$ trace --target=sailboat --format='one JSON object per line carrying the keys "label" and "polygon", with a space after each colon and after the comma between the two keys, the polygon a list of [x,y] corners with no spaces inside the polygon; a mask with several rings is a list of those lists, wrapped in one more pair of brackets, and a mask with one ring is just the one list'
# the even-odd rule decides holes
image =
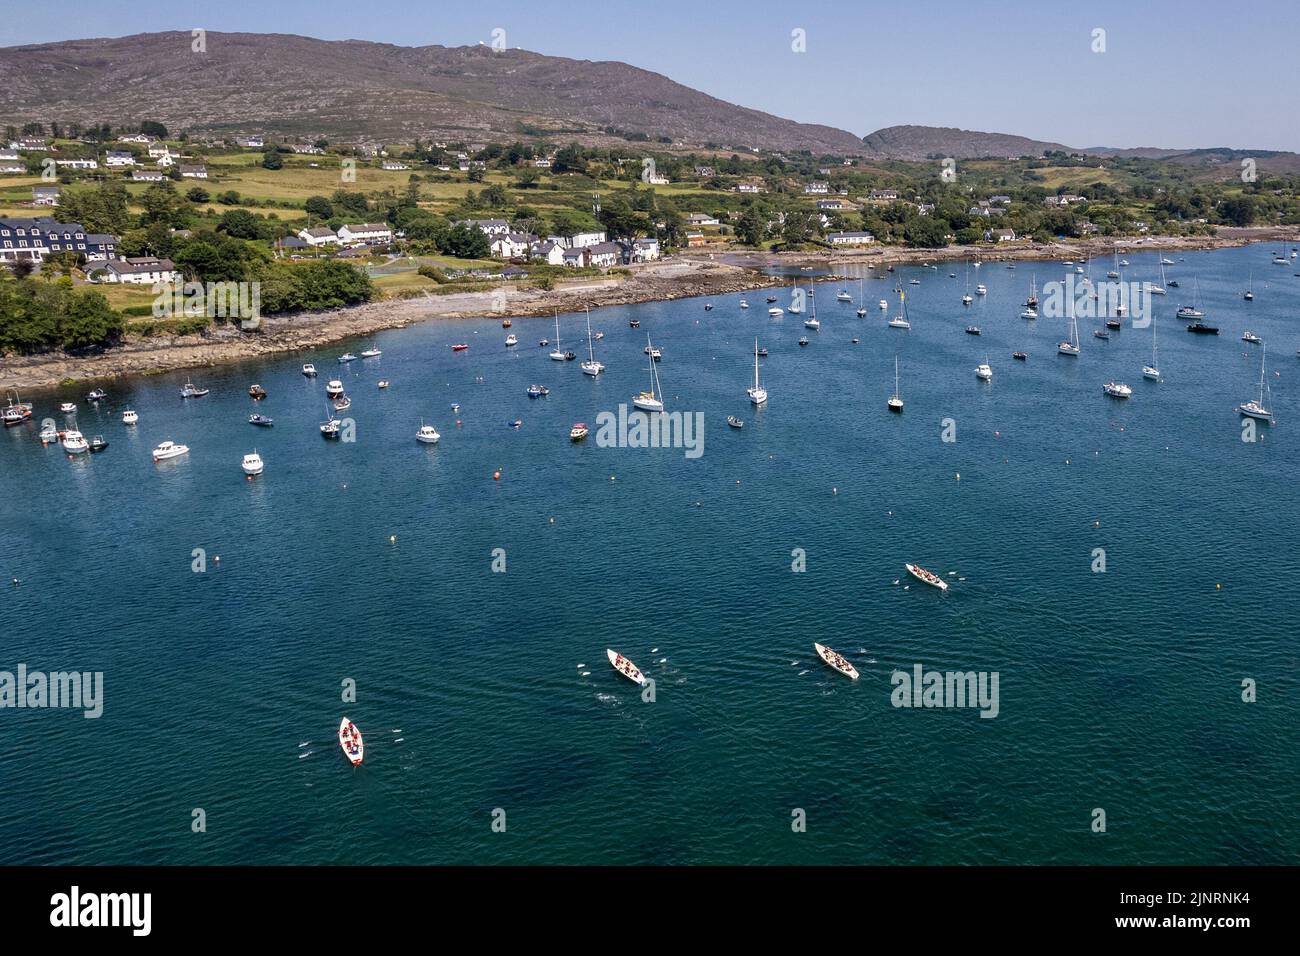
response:
{"label": "sailboat", "polygon": [[1273,263],[1287,265],[1289,261],[1286,254],[1285,243],[1283,243],[1282,247],[1277,255],[1273,257]]}
{"label": "sailboat", "polygon": [[[635,408],[648,412],[664,412],[664,404],[661,397],[660,385],[657,373],[657,364],[652,357],[650,363],[651,378],[651,390],[639,392],[633,399],[633,404]],[[647,349],[649,354],[653,356],[654,351],[647,333]]]}
{"label": "sailboat", "polygon": [[1219,334],[1219,329],[1202,321],[1205,314],[1199,310],[1199,281],[1194,279],[1194,287],[1193,306],[1181,306],[1176,313],[1179,318],[1190,318],[1195,320],[1186,327],[1188,331],[1197,334]]}
{"label": "sailboat", "polygon": [[905,302],[905,294],[900,288],[899,293],[901,313],[887,322],[889,327],[910,330],[911,326],[907,316]]}
{"label": "sailboat", "polygon": [[754,345],[754,384],[747,391],[750,402],[755,406],[761,406],[767,402],[768,396],[767,390],[761,387],[759,379],[758,342],[756,337]]}
{"label": "sailboat", "polygon": [[1069,298],[1070,316],[1070,337],[1067,341],[1063,342],[1058,345],[1058,351],[1060,354],[1077,357],[1080,353],[1080,349],[1077,326],[1077,320],[1075,315],[1073,298]]}
{"label": "sailboat", "polygon": [[1162,380],[1158,365],[1157,356],[1156,333],[1156,319],[1153,313],[1152,320],[1152,354],[1151,363],[1143,367],[1142,372],[1144,378],[1158,382]]}
{"label": "sailboat", "polygon": [[1253,301],[1254,297],[1253,290],[1253,271],[1249,272],[1248,284],[1248,288],[1242,297],[1247,301]]}
{"label": "sailboat", "polygon": [[1031,277],[1031,292],[1025,303],[1026,308],[1030,310],[1036,310],[1039,303],[1036,286],[1036,275]]}
{"label": "sailboat", "polygon": [[804,321],[804,326],[809,329],[816,330],[820,330],[820,323],[816,316],[816,304],[815,297],[811,299],[812,312],[809,319]]}
{"label": "sailboat", "polygon": [[1164,264],[1162,259],[1159,264],[1160,274],[1160,280],[1159,284],[1147,283],[1146,289],[1150,294],[1157,295],[1166,295],[1166,284]]}
{"label": "sailboat", "polygon": [[792,296],[791,304],[787,311],[793,314],[797,314],[802,313],[803,309],[799,294],[799,286],[797,280],[794,285],[794,292]]}
{"label": "sailboat", "polygon": [[1108,279],[1120,279],[1119,264],[1119,258],[1117,250],[1114,253],[1115,267],[1106,274]]}
{"label": "sailboat", "polygon": [[592,335],[589,312],[586,308],[586,315],[588,335],[589,355],[589,359],[581,364],[581,368],[584,374],[594,377],[604,371],[604,366],[594,359],[594,351],[592,343]]}
{"label": "sailboat", "polygon": [[899,394],[899,382],[898,359],[896,354],[895,364],[896,382],[894,393],[888,400],[887,405],[891,412],[901,413],[904,407],[904,403]]}
{"label": "sailboat", "polygon": [[558,317],[558,310],[556,310],[555,317],[555,326],[556,330],[555,345],[555,349],[548,354],[552,360],[561,361],[566,361],[566,353],[561,349],[560,344]]}
{"label": "sailboat", "polygon": [[860,275],[859,282],[859,307],[856,312],[858,317],[864,317],[867,313],[865,306],[865,299],[863,295],[863,279]]}
{"label": "sailboat", "polygon": [[973,300],[973,296],[970,294],[969,283],[969,266],[967,266],[965,278],[965,285],[966,289],[961,301],[965,305],[970,305]]}
{"label": "sailboat", "polygon": [[1266,354],[1266,342],[1261,357],[1261,370],[1259,390],[1259,395],[1257,400],[1244,403],[1238,406],[1239,413],[1244,416],[1273,423],[1273,414],[1265,402],[1265,396],[1269,394],[1269,404],[1271,404],[1271,397],[1267,383],[1265,366]]}

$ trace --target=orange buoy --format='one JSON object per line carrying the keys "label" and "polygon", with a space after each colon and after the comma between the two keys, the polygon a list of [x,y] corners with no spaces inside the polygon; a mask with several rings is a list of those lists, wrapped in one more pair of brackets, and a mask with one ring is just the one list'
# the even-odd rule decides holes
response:
{"label": "orange buoy", "polygon": [[494,480],[499,481],[501,476],[501,471],[495,471],[493,475]]}

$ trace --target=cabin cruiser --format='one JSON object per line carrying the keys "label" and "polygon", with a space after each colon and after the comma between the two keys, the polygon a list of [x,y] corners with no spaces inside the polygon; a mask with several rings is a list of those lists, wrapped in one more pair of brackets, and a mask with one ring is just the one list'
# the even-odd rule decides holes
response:
{"label": "cabin cruiser", "polygon": [[993,373],[990,365],[986,362],[976,367],[975,373],[977,378],[984,381],[991,380]]}
{"label": "cabin cruiser", "polygon": [[122,414],[122,422],[126,425],[135,425],[139,419],[138,413],[132,409],[125,409]]}
{"label": "cabin cruiser", "polygon": [[1212,326],[1200,321],[1197,321],[1190,324],[1186,327],[1188,331],[1197,334],[1209,334],[1218,335],[1219,331],[1218,327]]}
{"label": "cabin cruiser", "polygon": [[351,353],[346,353],[337,357],[337,362],[341,364],[345,364],[355,360],[356,356]]}
{"label": "cabin cruiser", "polygon": [[196,387],[192,382],[187,382],[181,391],[181,397],[186,399],[191,398],[203,397],[209,393],[208,389]]}
{"label": "cabin cruiser", "polygon": [[784,310],[779,307],[773,307],[768,310],[769,316],[778,317],[784,314]]}
{"label": "cabin cruiser", "polygon": [[251,414],[248,419],[250,424],[261,427],[273,427],[273,419],[265,415],[259,414]]}
{"label": "cabin cruiser", "polygon": [[250,397],[256,400],[264,399],[268,394],[266,389],[259,384],[254,384],[248,389]]}
{"label": "cabin cruiser", "polygon": [[441,436],[432,425],[422,425],[419,429],[416,435],[417,442],[428,444],[437,444]]}
{"label": "cabin cruiser", "polygon": [[1126,399],[1132,397],[1132,391],[1131,387],[1123,383],[1119,383],[1112,381],[1103,384],[1103,390],[1106,395],[1116,398]]}
{"label": "cabin cruiser", "polygon": [[1242,336],[1242,341],[1254,344],[1260,344],[1263,340],[1256,334],[1249,330],[1246,330]]}
{"label": "cabin cruiser", "polygon": [[319,428],[323,437],[330,440],[339,440],[342,426],[342,421],[331,417],[329,420],[320,424]]}
{"label": "cabin cruiser", "polygon": [[1033,308],[1025,308],[1020,314],[1021,319],[1036,320],[1038,317],[1038,312]]}
{"label": "cabin cruiser", "polygon": [[62,436],[62,446],[64,450],[70,454],[79,454],[89,451],[89,443],[79,431],[74,429],[65,431]]}
{"label": "cabin cruiser", "polygon": [[371,358],[380,356],[383,351],[372,346],[371,348],[364,350],[360,353],[361,358]]}
{"label": "cabin cruiser", "polygon": [[262,474],[264,469],[264,463],[260,456],[255,452],[243,456],[241,465],[242,469],[247,476],[257,476]]}
{"label": "cabin cruiser", "polygon": [[345,390],[341,380],[331,380],[327,383],[326,390],[326,395],[331,398],[336,398],[344,393]]}
{"label": "cabin cruiser", "polygon": [[588,436],[589,432],[588,426],[584,423],[575,423],[571,428],[569,438],[575,442],[583,440]]}
{"label": "cabin cruiser", "polygon": [[152,455],[155,462],[166,460],[187,454],[189,450],[188,446],[170,441],[164,441],[154,449]]}
{"label": "cabin cruiser", "polygon": [[507,336],[505,343],[505,347],[511,347],[518,345],[518,340],[517,335],[512,333]]}
{"label": "cabin cruiser", "polygon": [[302,373],[305,377],[312,378],[316,377],[318,373],[314,365],[309,363],[302,365]]}

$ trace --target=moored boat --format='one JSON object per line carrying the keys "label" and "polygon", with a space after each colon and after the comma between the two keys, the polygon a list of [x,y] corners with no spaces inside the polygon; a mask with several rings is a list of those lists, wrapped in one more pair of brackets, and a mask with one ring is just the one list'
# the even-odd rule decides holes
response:
{"label": "moored boat", "polygon": [[571,428],[569,438],[573,441],[580,441],[584,439],[588,436],[589,432],[588,426],[584,423],[575,423]]}
{"label": "moored boat", "polygon": [[1127,399],[1132,396],[1132,391],[1131,387],[1123,383],[1119,383],[1111,380],[1103,385],[1103,391],[1106,395],[1116,398]]}
{"label": "moored boat", "polygon": [[65,431],[62,435],[62,446],[65,452],[72,454],[78,454],[83,453],[89,450],[89,443],[79,431],[74,429]]}
{"label": "moored boat", "polygon": [[153,450],[152,457],[155,462],[171,459],[187,454],[189,450],[188,446],[183,444],[179,444],[172,441],[164,441]]}
{"label": "moored boat", "polygon": [[257,476],[262,474],[264,470],[264,463],[257,451],[244,455],[241,464],[242,469],[247,476]]}
{"label": "moored boat", "polygon": [[273,419],[265,415],[259,414],[251,414],[248,419],[250,424],[261,427],[273,427]]}
{"label": "moored boat", "polygon": [[318,373],[314,365],[310,363],[302,365],[302,373],[305,377],[312,378],[316,377]]}
{"label": "moored boat", "polygon": [[259,384],[254,384],[248,389],[250,397],[256,400],[260,400],[266,397],[268,393],[267,393],[266,389]]}
{"label": "moored boat", "polygon": [[946,591],[949,585],[942,578],[918,565],[909,563],[905,563],[906,570],[914,577],[926,584],[937,588],[942,591]]}

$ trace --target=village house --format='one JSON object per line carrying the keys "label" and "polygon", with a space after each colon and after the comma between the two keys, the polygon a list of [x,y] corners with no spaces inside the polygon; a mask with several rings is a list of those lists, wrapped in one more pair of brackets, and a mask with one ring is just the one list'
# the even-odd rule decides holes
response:
{"label": "village house", "polygon": [[647,183],[653,185],[666,185],[670,184],[670,178],[664,175],[656,173],[650,176],[646,179]]}
{"label": "village house", "polygon": [[0,161],[20,161],[21,157],[16,149],[6,149],[0,149]]}
{"label": "village house", "polygon": [[827,234],[827,241],[833,246],[851,246],[872,244],[875,240],[874,235],[868,232],[836,232]]}
{"label": "village house", "polygon": [[542,157],[544,158],[537,158],[533,160],[532,164],[534,168],[539,168],[548,169],[552,167],[553,163],[551,159]]}
{"label": "village house", "polygon": [[295,154],[320,155],[324,155],[324,149],[313,145],[305,144],[295,144],[289,147]]}
{"label": "village house", "polygon": [[176,270],[171,260],[152,257],[114,259],[87,271],[88,278],[93,282],[151,285],[158,283],[172,283],[181,281],[182,277],[180,272]]}
{"label": "village house", "polygon": [[846,200],[838,199],[817,200],[816,206],[820,210],[857,210],[856,206]]}
{"label": "village house", "polygon": [[526,257],[530,249],[537,241],[538,237],[532,234],[514,232],[510,232],[504,235],[497,235],[490,240],[490,247],[492,255],[499,258],[508,259]]}
{"label": "village house", "polygon": [[388,226],[382,223],[363,223],[361,224],[345,224],[340,227],[337,234],[339,241],[346,245],[365,244],[384,244],[391,243],[393,238],[392,233]]}
{"label": "village house", "polygon": [[51,218],[0,219],[0,261],[15,261],[22,259],[39,262],[47,255],[64,252],[72,252],[83,256],[89,260],[110,258],[115,252],[117,240],[114,236],[86,233],[82,225],[75,223],[61,223]]}
{"label": "village house", "polygon": [[399,171],[408,170],[410,167],[406,164],[399,161],[391,160],[385,160],[382,164],[382,169],[388,171]]}
{"label": "village house", "polygon": [[160,168],[169,168],[175,164],[175,160],[179,158],[179,154],[167,153],[157,158],[156,165]]}
{"label": "village house", "polygon": [[757,194],[765,191],[760,184],[751,182],[742,182],[733,187],[733,191],[743,194]]}
{"label": "village house", "polygon": [[324,245],[337,244],[341,241],[331,228],[323,227],[305,228],[298,232],[297,236],[309,246],[314,248]]}
{"label": "village house", "polygon": [[21,151],[47,151],[51,148],[41,139],[35,138],[21,138],[8,144],[12,148]]}
{"label": "village house", "polygon": [[51,206],[57,206],[60,193],[59,187],[47,186],[37,186],[32,188],[33,203],[36,205]]}
{"label": "village house", "polygon": [[155,141],[148,146],[147,152],[149,157],[155,159],[161,156],[171,154],[171,148],[163,143]]}
{"label": "village house", "polygon": [[829,183],[814,181],[806,184],[803,190],[804,194],[809,195],[819,194],[824,195],[829,193]]}
{"label": "village house", "polygon": [[167,178],[165,174],[158,170],[132,169],[132,180],[136,182],[160,182]]}
{"label": "village house", "polygon": [[696,177],[706,179],[713,179],[715,174],[713,166],[704,166],[694,166],[694,172]]}
{"label": "village house", "polygon": [[589,253],[587,247],[581,247],[562,250],[562,264],[567,267],[581,267],[587,265]]}
{"label": "village house", "polygon": [[874,201],[897,201],[899,198],[899,193],[895,190],[887,189],[885,190],[872,190],[869,195],[869,198]]}
{"label": "village house", "polygon": [[1065,206],[1085,202],[1085,198],[1081,196],[1070,194],[1055,196],[1049,196],[1044,198],[1043,203],[1050,206]]}
{"label": "village house", "polygon": [[704,245],[708,241],[702,232],[694,231],[688,231],[686,234],[687,246],[691,247]]}
{"label": "village house", "polygon": [[120,135],[116,140],[120,143],[127,143],[148,144],[153,142],[154,138],[150,135],[142,133]]}
{"label": "village house", "polygon": [[0,173],[7,174],[22,174],[26,172],[26,167],[24,163],[11,160],[0,160]]}
{"label": "village house", "polygon": [[179,168],[181,178],[208,179],[208,172],[205,165],[186,165],[182,164]]}
{"label": "village house", "polygon": [[135,155],[129,151],[122,151],[110,150],[106,152],[105,162],[107,167],[128,167],[136,165]]}
{"label": "village house", "polygon": [[509,223],[502,219],[487,219],[479,220],[471,219],[458,221],[455,225],[467,225],[477,228],[485,234],[490,240],[499,236],[508,235],[511,231]]}
{"label": "village house", "polygon": [[659,241],[655,238],[639,238],[623,245],[623,258],[626,263],[637,263],[658,260],[661,254]]}
{"label": "village house", "polygon": [[96,159],[75,158],[77,159],[61,159],[55,161],[57,166],[72,169],[97,169],[99,165]]}
{"label": "village house", "polygon": [[1004,195],[994,195],[989,198],[988,202],[995,205],[1000,205],[1007,206],[1011,204],[1012,200],[1010,196]]}
{"label": "village house", "polygon": [[583,247],[583,251],[587,254],[587,263],[592,266],[603,268],[608,268],[620,264],[622,260],[622,250],[618,243],[612,242],[602,242],[594,245]]}
{"label": "village house", "polygon": [[989,230],[985,232],[985,239],[1000,242],[1013,241],[1017,239],[1017,235],[1013,229],[1006,228]]}
{"label": "village house", "polygon": [[708,226],[714,226],[719,225],[719,220],[714,216],[696,213],[688,215],[685,219],[686,224],[693,227]]}
{"label": "village house", "polygon": [[236,143],[240,148],[253,149],[263,148],[265,144],[263,136],[257,135],[256,136],[236,137]]}
{"label": "village house", "polygon": [[576,233],[571,236],[563,238],[562,243],[569,248],[580,248],[588,246],[592,246],[606,242],[607,235],[605,231],[594,231],[592,232],[586,232]]}
{"label": "village house", "polygon": [[537,260],[541,260],[550,265],[560,266],[564,264],[564,249],[562,245],[556,242],[549,240],[536,244],[530,251],[530,257]]}

